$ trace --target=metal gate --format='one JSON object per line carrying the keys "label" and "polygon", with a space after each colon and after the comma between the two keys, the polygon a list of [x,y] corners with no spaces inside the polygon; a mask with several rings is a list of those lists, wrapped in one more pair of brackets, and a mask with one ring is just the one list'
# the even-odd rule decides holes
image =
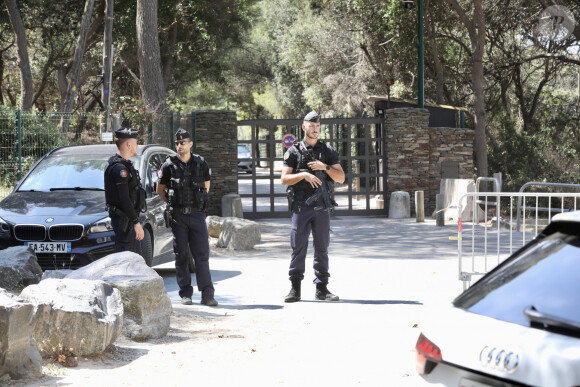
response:
{"label": "metal gate", "polygon": [[[334,215],[387,215],[383,205],[387,187],[385,145],[385,137],[382,118],[322,118],[321,123],[320,138],[331,145],[338,153],[341,166],[345,172],[346,178],[344,184],[335,184],[335,199],[339,205],[335,210]],[[283,156],[289,143],[288,134],[299,140],[303,137],[301,126],[303,121],[299,119],[274,119],[270,120],[238,120],[238,192],[241,198],[245,218],[252,219],[289,217],[285,188],[280,183],[280,176],[283,163]],[[242,169],[245,163],[249,168]]]}

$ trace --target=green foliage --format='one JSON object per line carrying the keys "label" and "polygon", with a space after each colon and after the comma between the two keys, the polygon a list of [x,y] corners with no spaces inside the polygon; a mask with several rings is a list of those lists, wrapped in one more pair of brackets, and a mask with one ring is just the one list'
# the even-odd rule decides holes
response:
{"label": "green foliage", "polygon": [[544,124],[540,133],[530,135],[521,130],[521,125],[512,117],[505,115],[496,119],[501,125],[495,146],[491,146],[489,152],[491,173],[501,172],[503,176],[504,190],[517,192],[522,185],[531,181],[539,181],[557,183],[580,183],[580,166],[577,161],[580,150],[580,143],[577,138],[580,133],[580,120],[564,114],[557,114],[553,116],[546,114],[546,118],[549,122]]}
{"label": "green foliage", "polygon": [[[373,114],[373,106],[365,100],[371,95],[386,95],[386,79],[395,79],[390,95],[395,98],[417,98],[417,9],[405,10],[399,0],[180,0],[158,2],[158,30],[168,103],[172,110],[185,113],[201,108],[235,109],[241,117],[299,117],[312,108],[324,114]],[[529,180],[578,181],[579,152],[577,94],[580,63],[578,36],[550,42],[537,26],[543,10],[541,2],[524,0],[483,1],[486,22],[485,87],[490,168],[496,172],[503,172],[505,183],[515,188]],[[48,112],[59,109],[61,95],[57,74],[70,68],[85,1],[73,0],[27,0],[18,3],[26,29],[38,109]],[[472,46],[468,31],[448,1],[425,0],[425,93],[427,102],[441,100],[446,104],[473,109],[472,68]],[[166,128],[167,117],[150,117],[142,108],[137,55],[135,0],[116,0],[113,30],[116,54],[111,109],[142,132],[149,131],[151,121]],[[76,110],[81,111],[97,110],[102,62],[102,21],[104,0],[95,1],[94,23],[85,54]],[[6,105],[16,104],[19,96],[19,72],[14,38],[6,11],[3,7],[0,11],[0,47],[3,63],[2,93]],[[37,117],[23,131],[26,143],[35,144],[30,152],[43,152],[59,144],[58,120]],[[73,118],[75,131],[66,141],[81,142],[89,136],[96,124],[88,118]],[[7,134],[0,151],[8,153],[2,162],[13,163],[13,134]],[[580,3],[576,0],[563,0],[558,3],[568,8],[580,21]],[[459,0],[460,4],[472,18],[474,1]],[[47,134],[40,133],[40,127],[47,128]]]}
{"label": "green foliage", "polygon": [[95,133],[92,140],[77,136],[79,126],[87,127],[96,122],[85,115],[75,115],[67,116],[71,123],[71,132],[63,135],[60,130],[61,115],[47,115],[46,113],[34,111],[20,114],[20,131],[19,131],[16,111],[9,109],[0,109],[0,185],[10,187],[29,170],[38,159],[53,149],[63,146],[81,144],[98,140],[95,130],[91,131],[87,128],[86,133]]}

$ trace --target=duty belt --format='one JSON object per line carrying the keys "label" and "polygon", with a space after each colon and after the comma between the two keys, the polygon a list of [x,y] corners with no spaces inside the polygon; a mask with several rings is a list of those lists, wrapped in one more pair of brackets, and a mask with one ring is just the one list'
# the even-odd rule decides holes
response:
{"label": "duty belt", "polygon": [[189,206],[183,206],[181,207],[175,207],[174,211],[175,211],[181,214],[190,214],[195,212],[199,212],[203,211],[195,207]]}

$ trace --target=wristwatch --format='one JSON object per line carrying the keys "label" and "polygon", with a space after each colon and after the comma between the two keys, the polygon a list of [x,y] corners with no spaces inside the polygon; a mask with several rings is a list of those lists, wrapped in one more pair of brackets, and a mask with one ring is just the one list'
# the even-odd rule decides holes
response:
{"label": "wristwatch", "polygon": [[331,167],[328,165],[326,165],[326,171],[329,171]]}

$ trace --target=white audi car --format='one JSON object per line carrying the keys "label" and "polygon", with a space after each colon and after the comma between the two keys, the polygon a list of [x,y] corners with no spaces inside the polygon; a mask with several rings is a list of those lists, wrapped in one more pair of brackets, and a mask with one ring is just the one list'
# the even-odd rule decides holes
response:
{"label": "white audi car", "polygon": [[451,308],[437,316],[437,321],[423,329],[416,344],[416,369],[426,381],[435,385],[470,387],[501,386],[543,386],[566,387],[580,386],[580,212],[556,215],[549,226],[531,242],[519,250],[455,299]]}

